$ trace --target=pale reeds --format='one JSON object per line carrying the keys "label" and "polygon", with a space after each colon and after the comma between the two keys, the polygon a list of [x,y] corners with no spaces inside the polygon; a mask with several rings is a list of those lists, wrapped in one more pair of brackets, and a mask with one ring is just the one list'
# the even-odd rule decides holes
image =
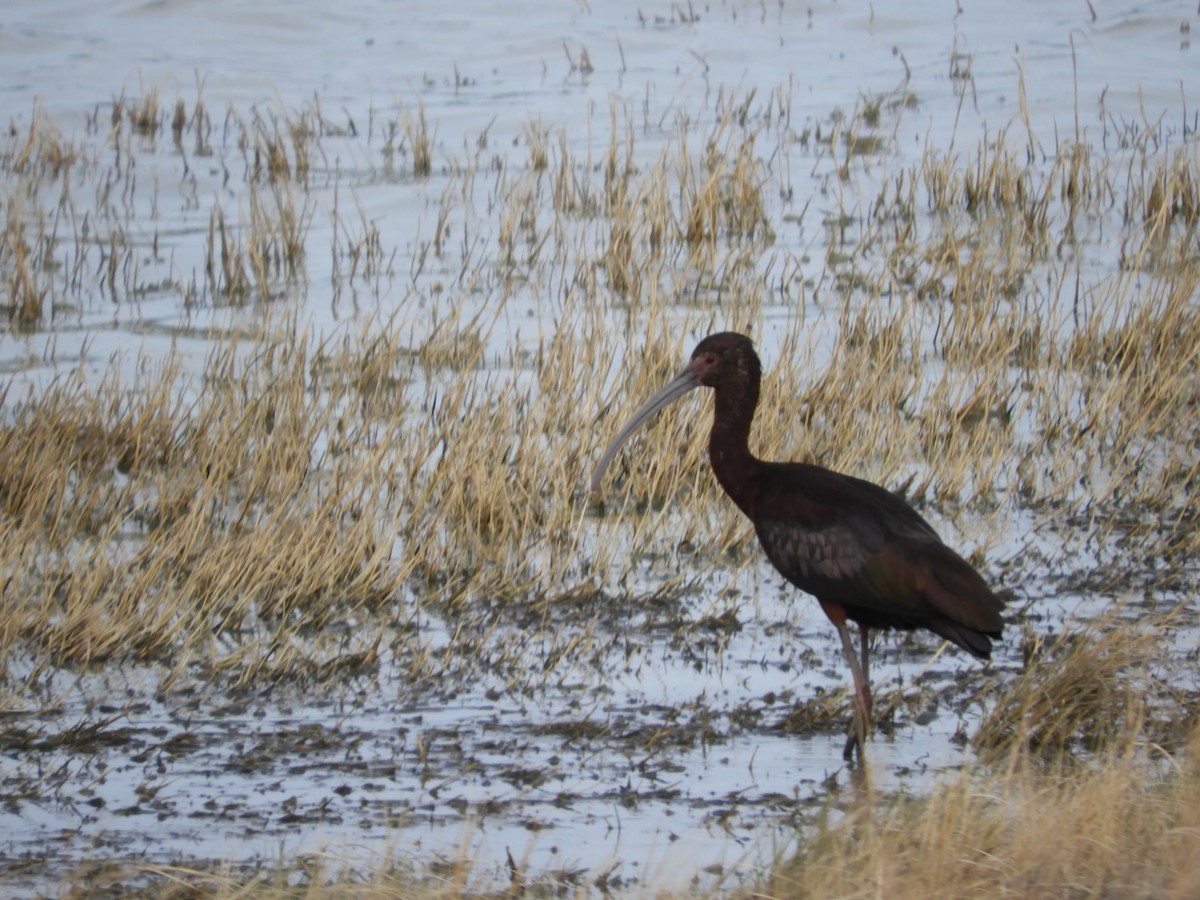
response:
{"label": "pale reeds", "polygon": [[1113,738],[1090,764],[1072,761],[1038,765],[1023,761],[1019,753],[991,773],[967,772],[941,785],[927,798],[895,797],[874,808],[851,797],[843,816],[832,817],[806,834],[796,858],[786,862],[751,895],[766,898],[870,897],[921,898],[935,896],[1009,897],[1117,896],[1137,898],[1190,897],[1200,888],[1200,871],[1195,850],[1200,820],[1200,774],[1197,770],[1198,735],[1176,758],[1157,759],[1132,728]]}

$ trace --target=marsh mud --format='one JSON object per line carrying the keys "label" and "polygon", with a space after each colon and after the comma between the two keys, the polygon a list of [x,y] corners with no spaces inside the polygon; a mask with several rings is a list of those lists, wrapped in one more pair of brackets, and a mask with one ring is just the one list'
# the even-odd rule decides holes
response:
{"label": "marsh mud", "polygon": [[[849,712],[840,655],[814,604],[800,598],[763,609],[735,603],[710,624],[646,627],[646,617],[630,614],[613,648],[565,677],[552,671],[538,683],[515,687],[482,671],[414,687],[382,656],[374,672],[316,683],[222,692],[210,684],[159,691],[163,671],[130,665],[106,672],[40,672],[35,676],[43,710],[4,715],[0,735],[5,805],[1,813],[8,888],[41,886],[86,876],[75,868],[83,859],[96,868],[170,865],[253,868],[308,854],[329,854],[367,873],[384,858],[419,873],[472,860],[475,883],[505,882],[509,853],[531,881],[683,888],[694,882],[733,883],[752,877],[792,844],[800,824],[858,784],[840,757]],[[970,755],[965,742],[980,715],[978,682],[1007,667],[1001,659],[987,673],[950,656],[932,659],[930,642],[877,648],[875,674],[882,729],[869,748],[877,787],[913,786]],[[693,609],[674,611],[689,622]]]}
{"label": "marsh mud", "polygon": [[[1200,79],[1189,37],[1195,4],[980,4],[722,3],[464,3],[408,9],[385,3],[8,2],[0,29],[0,112],[6,133],[5,329],[0,339],[6,429],[53,389],[126,378],[176,366],[184,418],[214,386],[203,360],[225,343],[249,348],[284,309],[299,343],[362,332],[345,432],[339,408],[302,449],[319,476],[337,487],[355,447],[420,434],[425,456],[403,457],[408,485],[378,460],[380,492],[414,497],[333,508],[348,530],[370,510],[389,514],[357,549],[403,585],[339,609],[318,590],[279,610],[266,595],[227,620],[168,610],[144,644],[74,654],[72,561],[99,545],[113,572],[192,511],[190,496],[171,496],[173,443],[128,498],[120,492],[149,468],[137,443],[70,471],[61,498],[122,496],[120,523],[35,544],[59,523],[57,507],[22,533],[33,549],[6,557],[4,694],[0,712],[0,891],[33,895],[156,879],[163,868],[360,872],[407,865],[419,876],[469,867],[473,886],[529,882],[635,892],[744,883],[796,844],[808,822],[865,789],[840,761],[849,709],[839,645],[816,604],[783,584],[702,474],[703,439],[646,442],[601,511],[580,490],[619,413],[613,393],[587,394],[590,416],[538,435],[549,477],[473,521],[459,564],[453,523],[413,513],[467,420],[481,420],[522,389],[514,430],[540,397],[591,379],[610,390],[620,377],[615,360],[653,338],[752,324],[770,370],[804,348],[816,379],[840,348],[884,347],[891,323],[870,315],[906,301],[916,360],[951,369],[945,326],[964,307],[945,260],[1003,257],[981,280],[1055,323],[1043,333],[1003,335],[1014,362],[985,372],[984,388],[1005,377],[999,401],[971,385],[914,459],[994,426],[1021,448],[990,468],[938,458],[959,476],[918,492],[923,513],[1002,590],[1011,611],[1003,642],[986,668],[920,634],[879,638],[872,671],[880,729],[868,746],[872,790],[921,793],[941,774],[978,760],[972,741],[1011,683],[1057,635],[1118,613],[1123,628],[1178,609],[1152,678],[1168,720],[1194,706],[1197,638],[1188,500],[1196,482],[1194,438],[1084,444],[1105,425],[1079,411],[1105,398],[1075,370],[1043,380],[1039,344],[1062,340],[1103,286],[1130,277],[1121,298],[1152,288],[1188,264],[1153,247],[1131,260],[1130,221],[1193,213],[1194,183],[1132,176],[1194,151]],[[571,385],[536,367],[565,328],[616,334],[602,371],[573,372]],[[255,489],[229,478],[211,529],[250,542]],[[921,487],[926,465],[890,450],[851,458],[858,474]],[[350,379],[314,350],[297,394],[311,406]],[[1074,139],[1101,163],[1104,189],[1064,176],[1058,150]],[[513,506],[569,510],[535,538],[502,531]],[[646,211],[662,195],[673,232],[619,233],[620,209]],[[1010,244],[957,240],[950,219],[979,223],[992,208]],[[890,405],[911,434],[931,420],[919,382]],[[475,574],[504,549],[514,539],[511,591]],[[968,186],[952,213],[937,207],[939,165]],[[1097,379],[1145,363],[1116,339]],[[1118,516],[1122,488],[1134,495],[1163,471],[1152,502]],[[187,553],[153,588],[169,591],[201,566]],[[170,647],[172,614],[209,630]],[[533,452],[486,433],[506,467]],[[675,467],[664,499],[650,458],[671,453]],[[11,548],[17,503],[6,486],[2,539]],[[386,332],[395,353],[373,369],[371,337]],[[262,445],[285,416],[255,408]],[[84,458],[103,442],[83,428],[69,437]],[[800,432],[838,431],[809,406]],[[440,411],[460,396],[483,399],[442,421]],[[1058,415],[1039,418],[1044,394],[1064,396]],[[682,208],[716,184],[708,214]],[[662,177],[625,206],[620,184],[646,184]],[[477,597],[442,589],[456,578],[477,586]],[[1011,157],[1025,167],[1005,185],[998,172]],[[1176,352],[1158,331],[1146,356]],[[679,366],[632,352],[629,366]],[[1047,198],[1022,218],[1031,183]],[[1044,421],[1066,421],[1063,450]],[[97,469],[112,490],[85,494]]]}
{"label": "marsh mud", "polygon": [[[922,792],[938,777],[976,758],[970,739],[1029,649],[1016,627],[987,668],[920,637],[876,641],[873,672],[879,728],[868,749],[870,786],[840,759],[850,709],[842,660],[832,631],[814,603],[781,585],[743,576],[744,595],[715,607],[701,598],[649,612],[604,602],[603,626],[585,609],[586,631],[574,614],[554,627],[604,646],[574,665],[545,667],[545,657],[533,646],[508,680],[481,666],[414,685],[384,649],[367,671],[320,680],[225,691],[205,672],[163,690],[165,670],[128,664],[99,671],[22,671],[22,662],[9,663],[9,677],[25,675],[42,707],[0,717],[5,802],[1,814],[6,891],[39,894],[58,885],[139,884],[170,866],[247,874],[285,862],[369,879],[383,864],[420,878],[470,871],[466,882],[479,886],[521,883],[604,891],[729,886],[750,882],[797,841],[815,817],[855,803],[862,791]],[[1200,633],[1191,621],[1180,621],[1176,649],[1160,659],[1162,683],[1192,698],[1200,686],[1186,664]],[[1078,627],[1108,606],[1064,593],[1037,614]],[[1129,604],[1128,621],[1171,607],[1177,597]],[[523,625],[490,621],[479,628],[502,645]],[[435,647],[445,638],[430,624]]]}

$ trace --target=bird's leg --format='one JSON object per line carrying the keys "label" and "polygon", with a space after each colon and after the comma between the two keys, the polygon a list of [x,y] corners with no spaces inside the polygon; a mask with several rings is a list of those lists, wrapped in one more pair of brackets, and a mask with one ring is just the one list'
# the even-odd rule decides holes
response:
{"label": "bird's leg", "polygon": [[843,645],[844,654],[851,669],[854,683],[853,714],[851,729],[843,753],[843,758],[850,762],[857,746],[861,762],[863,756],[865,741],[871,730],[871,698],[869,686],[860,663],[847,627],[844,621],[836,625]]}
{"label": "bird's leg", "polygon": [[870,649],[869,638],[869,626],[860,625],[861,657],[863,684],[865,695],[862,699],[865,705],[869,726],[873,721],[873,698],[870,687],[869,664]]}
{"label": "bird's leg", "polygon": [[[851,670],[854,683],[854,714],[851,731],[844,749],[843,756],[846,761],[851,761],[856,747],[858,747],[860,762],[863,758],[863,747],[870,730],[872,701],[864,665],[860,665],[859,653],[855,649],[849,633],[845,608],[839,603],[819,601],[824,611],[837,629],[842,643],[844,655]],[[865,642],[861,651],[863,663],[869,662]],[[861,635],[866,639],[866,628]]]}
{"label": "bird's leg", "polygon": [[[855,748],[859,751],[860,762],[864,760],[863,754],[865,737],[870,734],[873,726],[873,698],[870,687],[869,672],[869,628],[860,624],[861,680],[855,676],[855,695],[854,699],[855,715],[851,722],[849,732],[842,756],[848,762],[852,761]],[[848,657],[852,656],[852,646],[847,633],[843,638],[843,644]],[[854,666],[851,660],[852,672]]]}

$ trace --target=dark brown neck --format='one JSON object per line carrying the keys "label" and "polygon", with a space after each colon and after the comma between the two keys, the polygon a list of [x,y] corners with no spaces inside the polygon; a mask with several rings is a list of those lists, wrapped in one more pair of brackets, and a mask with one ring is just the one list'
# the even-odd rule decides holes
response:
{"label": "dark brown neck", "polygon": [[709,441],[709,452],[711,465],[721,486],[747,516],[753,516],[753,484],[761,462],[749,451],[748,442],[751,425],[758,399],[758,383],[723,385],[715,390],[714,418]]}

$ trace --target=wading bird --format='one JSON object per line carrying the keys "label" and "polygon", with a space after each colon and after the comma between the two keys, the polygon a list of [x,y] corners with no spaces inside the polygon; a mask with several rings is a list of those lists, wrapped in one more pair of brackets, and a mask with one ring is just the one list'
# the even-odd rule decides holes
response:
{"label": "wading bird", "polygon": [[[838,632],[854,681],[854,714],[843,757],[850,762],[857,747],[860,760],[871,725],[872,701],[869,680],[869,629],[927,629],[981,659],[990,658],[991,639],[1001,636],[1003,605],[972,566],[944,544],[931,526],[901,497],[873,483],[810,464],[759,460],[749,450],[748,439],[760,392],[761,364],[749,338],[737,333],[717,333],[699,342],[686,368],[633,415],[600,459],[590,484],[593,494],[620,447],[651,417],[680,396],[698,387],[712,388],[716,397],[709,443],[710,462],[719,483],[751,522],[771,564],[793,585],[815,596]],[[847,628],[847,620],[858,622],[861,644],[857,655]]]}

